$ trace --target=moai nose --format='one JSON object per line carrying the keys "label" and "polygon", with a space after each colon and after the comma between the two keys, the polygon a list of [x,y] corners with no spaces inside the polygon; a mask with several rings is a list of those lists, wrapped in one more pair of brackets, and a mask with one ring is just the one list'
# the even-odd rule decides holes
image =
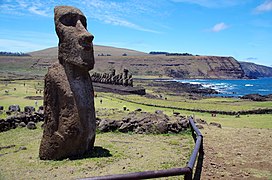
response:
{"label": "moai nose", "polygon": [[86,49],[90,49],[92,46],[92,42],[94,37],[92,36],[94,35],[92,35],[86,31],[86,33],[79,38],[79,42],[80,46],[84,47]]}

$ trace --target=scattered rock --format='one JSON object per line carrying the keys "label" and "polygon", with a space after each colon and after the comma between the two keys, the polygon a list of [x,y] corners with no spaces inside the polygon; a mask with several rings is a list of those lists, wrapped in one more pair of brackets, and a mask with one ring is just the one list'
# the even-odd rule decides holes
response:
{"label": "scattered rock", "polygon": [[222,128],[221,124],[214,122],[212,122],[208,125],[214,126],[220,128]]}
{"label": "scattered rock", "polygon": [[20,146],[18,151],[22,150],[26,150],[28,149],[24,146]]}
{"label": "scattered rock", "polygon": [[163,114],[163,111],[161,110],[156,110],[155,113],[158,114]]}
{"label": "scattered rock", "polygon": [[24,122],[20,122],[18,126],[21,127],[26,127],[26,124]]}
{"label": "scattered rock", "polygon": [[173,112],[173,115],[177,116],[181,114],[178,112]]}
{"label": "scattered rock", "polygon": [[208,123],[204,120],[200,119],[196,119],[196,123],[202,124],[206,124]]}
{"label": "scattered rock", "polygon": [[33,130],[37,128],[35,123],[31,121],[29,122],[28,123],[26,127],[31,130]]}
{"label": "scattered rock", "polygon": [[8,109],[9,112],[20,112],[20,106],[18,105],[10,105]]}

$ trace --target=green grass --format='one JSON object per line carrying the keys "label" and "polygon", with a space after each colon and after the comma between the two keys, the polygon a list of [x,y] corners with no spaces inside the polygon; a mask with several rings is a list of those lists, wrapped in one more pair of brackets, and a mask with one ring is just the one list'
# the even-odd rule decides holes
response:
{"label": "green grass", "polygon": [[[240,115],[240,118],[236,118],[235,116],[225,115],[221,115],[219,114],[215,117],[211,117],[211,113],[205,113],[193,112],[181,110],[177,110],[173,107],[174,108],[165,108],[142,105],[137,103],[123,101],[115,97],[120,97],[119,95],[115,95],[108,93],[98,93],[98,97],[96,98],[95,103],[96,108],[103,109],[103,107],[105,112],[112,108],[116,108],[115,114],[110,113],[105,117],[113,119],[122,115],[122,109],[124,105],[131,111],[136,110],[134,109],[140,108],[144,111],[149,112],[154,112],[157,110],[163,110],[165,114],[172,115],[174,111],[179,112],[183,115],[196,115],[196,118],[200,118],[205,120],[209,122],[218,122],[224,126],[238,128],[248,127],[251,128],[272,128],[272,114],[264,114],[260,115],[256,114],[250,115]],[[155,104],[153,99],[149,99],[149,104]],[[230,109],[233,107],[230,105],[224,105]],[[103,104],[99,103],[100,99],[103,99]],[[230,102],[238,100],[229,99]],[[164,103],[169,105],[170,103],[169,101]],[[218,101],[223,101],[220,97]],[[225,97],[225,101],[229,101]],[[252,105],[255,103],[251,101]],[[205,101],[209,101],[206,98]],[[268,105],[264,107],[270,107]],[[128,111],[123,112],[124,114]],[[214,101],[216,99],[211,99]],[[159,100],[162,102],[164,100]],[[137,96],[131,95],[135,97]],[[272,102],[268,102],[268,104],[270,103]],[[106,116],[101,116],[104,117]]]}
{"label": "green grass", "polygon": [[[43,161],[39,160],[38,155],[39,146],[42,135],[41,122],[37,129],[32,131],[23,128],[19,128],[5,132],[0,133],[0,147],[11,145],[15,145],[15,147],[0,150],[0,179],[71,179],[101,175],[132,172],[139,171],[164,169],[185,166],[191,153],[193,146],[193,142],[190,133],[186,132],[182,134],[174,135],[139,135],[131,133],[126,134],[118,133],[98,133],[96,137],[96,154],[101,156],[101,152],[110,153],[111,156],[104,157],[87,157],[83,159],[73,160],[66,159],[61,161]],[[210,122],[218,122],[224,127],[238,128],[267,129],[272,129],[272,114],[254,115],[241,115],[238,119],[234,116],[222,115],[218,115],[212,118],[210,113],[202,113],[175,109],[178,107],[223,110],[247,110],[257,108],[271,108],[272,102],[254,102],[236,99],[224,98],[207,98],[199,100],[188,100],[183,97],[167,95],[167,100],[151,99],[135,95],[120,95],[109,93],[96,92],[95,104],[97,117],[111,119],[120,120],[128,113],[139,108],[146,112],[154,112],[161,109],[166,115],[172,115],[174,111],[186,116],[194,114],[196,118],[200,118]],[[34,105],[34,100],[25,99],[25,96],[34,96],[43,94],[36,94],[36,89],[43,89],[43,85],[42,81],[36,81],[13,81],[6,85],[4,81],[0,81],[0,105],[5,106],[5,110],[10,104],[19,104],[22,108],[27,105]],[[141,103],[164,106],[166,107],[160,107],[148,106]],[[16,152],[22,145],[28,149]],[[130,111],[124,111],[123,106],[127,107]],[[3,91],[9,90],[8,95]],[[148,92],[153,93],[153,91],[148,89]],[[40,106],[43,101],[39,101]],[[0,115],[1,118],[6,115]],[[102,98],[102,103],[99,102]]]}
{"label": "green grass", "polygon": [[[43,93],[36,93],[37,90],[43,90],[43,82],[38,80],[31,80],[25,81],[27,80],[23,80],[19,81],[0,81],[0,106],[4,106],[4,110],[8,110],[8,107],[11,105],[18,104],[20,107],[22,112],[25,106],[34,106],[36,109],[35,104],[35,100],[26,99],[25,97],[30,96],[43,96]],[[38,104],[37,106],[43,105],[43,100],[38,100]],[[6,117],[5,113],[4,113],[0,115],[0,118],[4,118]],[[8,93],[4,92],[8,90]]]}
{"label": "green grass", "polygon": [[[11,145],[15,145],[15,147],[0,150],[0,157],[1,161],[0,166],[0,174],[3,179],[73,179],[77,178],[129,172],[164,169],[168,168],[181,167],[185,166],[193,147],[193,142],[192,138],[189,134],[167,135],[142,135],[134,134],[112,133],[97,133],[95,145],[101,152],[97,151],[97,155],[102,155],[102,151],[106,154],[110,154],[110,156],[94,157],[87,157],[83,159],[73,160],[66,159],[61,161],[43,161],[39,159],[38,154],[39,146],[42,134],[41,122],[36,130],[29,130],[25,128],[19,128],[5,132],[0,133],[0,147]],[[16,152],[21,146],[27,147],[27,149]]]}
{"label": "green grass", "polygon": [[[272,115],[269,114],[265,115],[241,115],[239,119],[234,116],[220,115],[218,113],[217,117],[211,117],[211,114],[207,113],[202,113],[176,109],[177,107],[181,107],[194,109],[223,110],[229,111],[242,110],[246,110],[262,108],[272,108],[272,101],[262,102],[255,102],[231,98],[206,98],[199,100],[188,100],[181,96],[168,96],[167,100],[157,99],[151,99],[136,95],[121,95],[109,93],[102,93],[98,92],[95,101],[95,105],[97,112],[97,116],[101,118],[117,119],[122,119],[123,116],[129,112],[140,108],[144,111],[149,112],[153,112],[157,110],[163,110],[165,114],[172,115],[174,110],[175,112],[179,112],[183,115],[191,115],[195,114],[197,118],[203,119],[209,122],[219,122],[224,126],[241,128],[245,127],[256,128],[272,128]],[[10,104],[20,104],[21,110],[24,106],[31,105],[35,107],[34,100],[25,99],[26,96],[34,96],[38,95],[41,96],[44,94],[36,94],[36,89],[43,89],[43,81],[30,80],[32,81],[13,81],[8,83],[8,86],[5,81],[0,81],[0,105],[4,106],[6,110]],[[144,103],[154,105],[166,106],[167,108],[148,106],[140,103]],[[127,107],[130,111],[123,111],[123,106]],[[43,100],[38,101],[38,105],[43,105]],[[4,118],[7,116],[3,113],[0,118]],[[9,90],[9,95],[5,94],[5,90]],[[99,102],[102,98],[102,104]],[[13,91],[15,87],[17,91]],[[131,101],[133,102],[128,102],[127,100]]]}
{"label": "green grass", "polygon": [[150,99],[142,96],[134,95],[114,95],[114,97],[124,99],[122,100],[132,101],[136,103],[139,103],[149,105],[154,105],[173,108],[181,108],[193,110],[206,110],[227,111],[235,111],[250,110],[262,108],[271,108],[272,106],[272,101],[262,102],[254,102],[246,100],[235,99],[219,98],[207,98],[199,100],[192,100],[176,97],[167,96],[167,100],[161,99]]}

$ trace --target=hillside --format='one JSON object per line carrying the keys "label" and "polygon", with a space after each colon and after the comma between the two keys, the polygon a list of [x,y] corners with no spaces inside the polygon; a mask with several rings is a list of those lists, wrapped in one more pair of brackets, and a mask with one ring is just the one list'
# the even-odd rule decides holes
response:
{"label": "hillside", "polygon": [[[112,47],[108,46],[94,45],[94,50],[95,56],[105,55],[116,56],[121,56],[124,54],[126,54],[128,56],[141,56],[148,55],[148,54],[143,52],[132,50],[129,49]],[[29,53],[31,56],[36,57],[47,57],[56,58],[58,53],[58,51],[57,47],[51,47],[53,48],[43,49],[45,50],[36,51]]]}
{"label": "hillside", "polygon": [[272,67],[262,66],[264,65],[259,65],[254,63],[246,62],[240,62],[241,65],[246,75],[252,78],[270,77],[272,77]]}
{"label": "hillside", "polygon": [[232,79],[245,78],[244,73],[239,64],[234,58],[230,57],[203,56],[176,56],[154,55],[150,55],[148,56],[134,56],[128,57],[124,56],[120,57],[96,57],[96,61],[95,70],[100,72],[109,71],[109,69],[114,68],[120,72],[124,68],[129,69],[134,75],[138,75],[165,76],[176,78],[207,78]]}
{"label": "hillside", "polygon": [[[234,79],[245,78],[245,75],[238,61],[231,57],[205,56],[176,56],[154,55],[128,49],[103,46],[94,46],[95,56],[95,67],[93,71],[104,72],[109,72],[110,69],[114,68],[118,73],[122,72],[125,67],[134,75],[145,76],[165,77],[166,76],[176,78],[206,78],[229,79]],[[30,53],[31,57],[14,57],[0,56],[0,73],[2,77],[12,78],[20,76],[21,78],[32,77],[43,77],[46,72],[48,67],[53,63],[57,61],[57,49],[56,47]]]}
{"label": "hillside", "polygon": [[[142,76],[156,76],[160,77],[165,76],[176,78],[213,78],[232,79],[245,78],[244,73],[239,64],[234,58],[230,57],[202,56],[176,56],[154,55],[150,55],[146,53],[141,52],[128,49],[111,47],[107,46],[101,46],[95,45],[94,47],[95,57],[96,58],[94,71],[103,72],[109,72],[109,70],[113,68],[117,70],[117,74],[118,73],[122,72],[124,68],[126,68],[135,75]],[[53,48],[49,48],[41,51],[31,52],[30,54],[32,58],[37,59],[36,68],[49,66],[53,62],[57,60],[57,47]]]}

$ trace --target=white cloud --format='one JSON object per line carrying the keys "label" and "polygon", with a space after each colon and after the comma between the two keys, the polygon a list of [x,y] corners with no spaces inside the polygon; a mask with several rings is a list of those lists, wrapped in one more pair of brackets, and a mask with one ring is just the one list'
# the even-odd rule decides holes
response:
{"label": "white cloud", "polygon": [[266,0],[265,2],[256,7],[254,11],[257,13],[267,12],[268,11],[272,11],[272,0]]}
{"label": "white cloud", "polygon": [[134,22],[140,20],[134,17],[135,14],[139,15],[143,14],[147,14],[149,15],[155,12],[153,8],[161,3],[154,3],[154,0],[150,1],[132,0],[125,1],[101,0],[80,0],[82,1],[74,0],[67,1],[63,0],[49,0],[45,1],[39,0],[15,0],[17,1],[2,0],[2,4],[0,4],[0,8],[3,13],[10,14],[31,14],[35,15],[53,17],[53,8],[58,5],[62,5],[65,4],[69,5],[74,6],[81,9],[85,14],[87,16],[111,25],[120,26],[142,31],[153,33],[159,33],[158,31],[148,28]]}
{"label": "white cloud", "polygon": [[33,7],[29,7],[28,9],[31,13],[43,16],[50,16],[50,14],[48,14],[48,12],[44,10],[42,10],[39,8],[35,6],[31,6]]}
{"label": "white cloud", "polygon": [[228,7],[237,5],[246,3],[250,1],[251,0],[242,0],[244,1],[238,0],[171,0],[174,2],[179,2],[195,4],[205,7],[212,8],[217,8]]}
{"label": "white cloud", "polygon": [[228,28],[229,26],[222,22],[221,23],[215,24],[211,29],[212,32],[219,32]]}
{"label": "white cloud", "polygon": [[32,42],[26,41],[13,40],[7,39],[0,39],[0,51],[13,52],[30,52],[34,50],[40,49],[44,49],[49,47],[46,45],[37,44]]}

